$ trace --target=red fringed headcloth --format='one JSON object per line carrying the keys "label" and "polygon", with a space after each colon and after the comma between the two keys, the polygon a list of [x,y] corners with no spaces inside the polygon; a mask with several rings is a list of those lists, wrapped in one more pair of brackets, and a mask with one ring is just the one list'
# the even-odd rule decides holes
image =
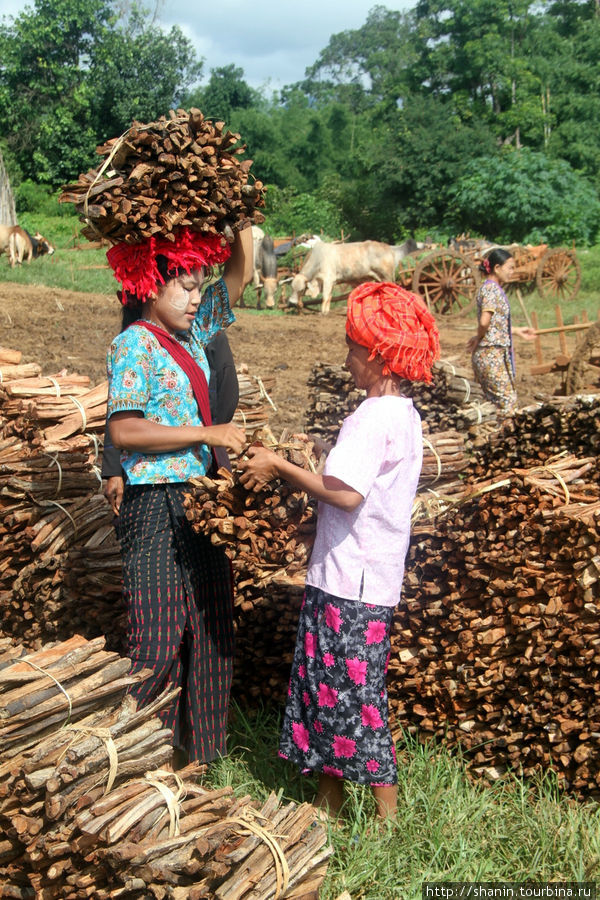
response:
{"label": "red fringed headcloth", "polygon": [[394,373],[405,379],[430,383],[432,379],[431,366],[440,355],[439,334],[434,317],[416,295],[393,283],[382,283],[370,282],[361,285],[352,291],[348,298],[346,332],[350,339],[371,351],[370,360],[379,354],[385,362],[382,374]]}
{"label": "red fringed headcloth", "polygon": [[198,268],[220,264],[229,258],[231,251],[229,244],[218,235],[198,233],[184,227],[175,232],[175,240],[171,241],[161,236],[151,237],[143,242],[135,244],[118,243],[107,252],[107,259],[117,279],[122,283],[123,289],[121,301],[127,303],[129,294],[131,299],[144,302],[151,293],[156,293],[159,286],[165,282],[158,269],[156,261],[158,255],[163,256],[168,260],[167,271],[175,275],[182,270],[188,273]]}

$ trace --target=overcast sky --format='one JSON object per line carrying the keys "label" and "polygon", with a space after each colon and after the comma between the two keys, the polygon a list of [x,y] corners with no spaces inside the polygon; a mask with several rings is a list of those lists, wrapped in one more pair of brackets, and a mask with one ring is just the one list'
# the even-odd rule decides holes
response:
{"label": "overcast sky", "polygon": [[[193,43],[199,56],[204,58],[204,73],[207,78],[211,68],[232,63],[244,70],[246,80],[254,87],[270,86],[275,89],[303,78],[306,67],[315,62],[320,51],[325,48],[331,35],[340,31],[358,28],[365,23],[369,10],[376,5],[376,0],[254,0],[248,3],[237,0],[159,0],[159,22],[166,27],[178,24]],[[16,15],[25,7],[34,5],[26,0],[2,0],[1,14]],[[380,4],[389,9],[405,11],[415,5],[416,0],[381,0]],[[153,7],[155,0],[145,0],[144,6]]]}

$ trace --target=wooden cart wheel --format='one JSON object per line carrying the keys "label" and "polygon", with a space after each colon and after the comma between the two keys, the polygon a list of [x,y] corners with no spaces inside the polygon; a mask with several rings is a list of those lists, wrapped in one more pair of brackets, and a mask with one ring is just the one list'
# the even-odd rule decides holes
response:
{"label": "wooden cart wheel", "polygon": [[570,394],[588,390],[598,390],[600,386],[600,323],[596,323],[587,330],[586,337],[577,346],[573,354],[567,370],[566,383],[566,393]]}
{"label": "wooden cart wheel", "polygon": [[549,249],[541,259],[536,272],[536,282],[538,290],[541,296],[556,300],[562,300],[566,301],[574,299],[579,290],[581,281],[581,269],[575,251],[562,248]]}
{"label": "wooden cart wheel", "polygon": [[465,312],[473,303],[480,281],[480,275],[477,268],[469,258],[460,252],[449,249],[433,251],[417,265],[413,276],[412,289],[423,297],[434,314],[446,316]]}
{"label": "wooden cart wheel", "polygon": [[405,289],[411,291],[412,287],[414,273],[419,259],[423,253],[422,249],[409,253],[399,261],[396,269],[395,282]]}

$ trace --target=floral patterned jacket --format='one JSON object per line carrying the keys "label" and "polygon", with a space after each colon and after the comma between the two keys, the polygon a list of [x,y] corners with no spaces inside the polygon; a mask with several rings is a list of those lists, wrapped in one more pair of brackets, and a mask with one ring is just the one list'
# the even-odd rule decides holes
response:
{"label": "floral patterned jacket", "polygon": [[[109,382],[108,417],[119,411],[138,410],[149,420],[168,426],[203,425],[188,377],[150,332],[133,324],[113,340],[107,355],[107,369]],[[130,484],[183,482],[207,472],[211,463],[211,450],[203,444],[191,448],[155,454],[132,451],[121,451],[121,462]],[[230,307],[228,292],[224,280],[220,280],[206,289],[190,332],[175,336],[191,354],[203,371],[208,381],[210,372],[204,348],[217,332],[229,326],[235,319]]]}

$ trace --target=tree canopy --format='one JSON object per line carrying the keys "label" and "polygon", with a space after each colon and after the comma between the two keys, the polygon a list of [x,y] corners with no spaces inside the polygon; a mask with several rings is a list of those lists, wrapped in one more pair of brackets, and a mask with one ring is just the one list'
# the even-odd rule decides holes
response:
{"label": "tree canopy", "polygon": [[595,0],[420,0],[405,14],[375,4],[361,27],[334,34],[300,81],[270,96],[250,86],[234,61],[211,70],[202,81],[203,63],[179,28],[163,29],[143,8],[133,5],[125,17],[113,0],[36,0],[19,15],[0,24],[0,123],[5,161],[20,177],[57,187],[94,163],[94,146],[125,130],[133,119],[150,120],[179,105],[199,107],[241,133],[255,174],[272,188],[267,211],[277,229],[321,231],[394,241],[422,231],[447,237],[454,229],[466,229],[492,239],[593,242],[598,236],[597,202],[600,189],[600,4]]}

